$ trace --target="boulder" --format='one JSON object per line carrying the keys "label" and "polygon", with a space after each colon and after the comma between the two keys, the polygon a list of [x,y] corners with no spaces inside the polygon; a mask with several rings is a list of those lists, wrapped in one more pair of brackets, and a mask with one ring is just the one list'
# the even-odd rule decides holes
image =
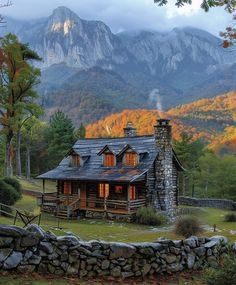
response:
{"label": "boulder", "polygon": [[31,257],[33,254],[33,252],[29,250],[25,250],[27,251],[25,252],[23,260],[26,261],[30,258],[31,258]]}
{"label": "boulder", "polygon": [[191,248],[195,248],[196,246],[196,238],[195,237],[191,237],[189,238],[188,238],[183,241],[184,245],[186,245],[190,247]]}
{"label": "boulder", "polygon": [[151,269],[151,264],[145,264],[142,269],[142,272],[143,276],[148,274]]}
{"label": "boulder", "polygon": [[144,248],[140,248],[139,251],[141,254],[148,256],[154,256],[154,250],[150,247],[142,247]]}
{"label": "boulder", "polygon": [[44,252],[48,254],[52,254],[53,252],[53,247],[51,243],[47,242],[41,241],[39,245],[39,249]]}
{"label": "boulder", "polygon": [[205,255],[206,251],[206,248],[202,246],[200,247],[198,247],[194,249],[194,251],[197,255],[197,256],[201,257]]}
{"label": "boulder", "polygon": [[114,277],[120,277],[121,275],[121,267],[119,266],[114,267],[111,271],[111,275]]}
{"label": "boulder", "polygon": [[3,264],[4,269],[12,269],[17,267],[23,259],[23,256],[21,252],[19,252],[13,251],[11,255],[5,260],[4,265]]}
{"label": "boulder", "polygon": [[32,255],[29,259],[28,262],[29,264],[34,265],[38,265],[41,261],[42,257],[41,259],[41,256],[36,255]]}
{"label": "boulder", "polygon": [[110,265],[110,261],[108,260],[103,260],[101,264],[102,271],[103,270],[104,270],[108,269]]}
{"label": "boulder", "polygon": [[14,237],[18,237],[27,235],[28,232],[24,229],[16,226],[0,225],[0,236]]}
{"label": "boulder", "polygon": [[87,261],[88,266],[89,265],[93,265],[97,263],[97,258],[93,257],[92,258],[88,258]]}
{"label": "boulder", "polygon": [[0,248],[9,247],[13,241],[13,238],[11,237],[0,237]]}
{"label": "boulder", "polygon": [[221,236],[217,235],[218,236],[213,236],[209,239],[212,241],[218,241],[216,242],[221,243],[225,245],[226,243],[227,245],[228,240],[225,236]]}
{"label": "boulder", "polygon": [[88,271],[84,269],[82,269],[79,273],[79,275],[81,278],[87,275],[88,273]]}
{"label": "boulder", "polygon": [[171,263],[173,264],[169,264],[167,267],[167,270],[171,272],[177,272],[183,270],[183,265],[179,263]]}
{"label": "boulder", "polygon": [[128,258],[132,256],[136,252],[136,248],[134,246],[123,243],[112,243],[110,246],[111,251],[110,254],[110,259],[115,259],[121,257]]}
{"label": "boulder", "polygon": [[29,247],[37,245],[39,242],[39,237],[34,234],[30,234],[32,233],[28,234],[27,235],[22,237],[21,239],[20,246],[23,247]]}
{"label": "boulder", "polygon": [[134,273],[130,271],[128,272],[122,272],[121,276],[123,277],[121,278],[125,278],[123,279],[128,278],[134,276]]}
{"label": "boulder", "polygon": [[34,234],[36,238],[37,237],[40,240],[44,239],[45,235],[45,234],[41,227],[40,227],[36,224],[31,224],[27,226],[26,229],[29,232]]}
{"label": "boulder", "polygon": [[187,267],[188,269],[192,269],[194,265],[195,259],[195,255],[191,254],[188,254],[187,257]]}
{"label": "boulder", "polygon": [[35,270],[35,266],[33,265],[21,265],[17,267],[17,271],[20,273],[24,274],[25,273],[30,273],[34,271]]}
{"label": "boulder", "polygon": [[59,236],[61,237],[57,237],[57,244],[60,246],[61,245],[74,246],[79,245],[80,242],[78,238],[74,236]]}
{"label": "boulder", "polygon": [[0,250],[0,262],[2,262],[6,260],[8,256],[12,253],[13,250],[10,248],[4,248]]}
{"label": "boulder", "polygon": [[166,262],[170,264],[171,263],[177,262],[176,261],[177,258],[176,255],[172,254],[168,254],[165,259],[166,259]]}

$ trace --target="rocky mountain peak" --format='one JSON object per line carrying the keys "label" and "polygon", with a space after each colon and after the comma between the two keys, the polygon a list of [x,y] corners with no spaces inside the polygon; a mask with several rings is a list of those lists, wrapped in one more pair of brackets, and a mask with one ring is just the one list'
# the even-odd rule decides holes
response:
{"label": "rocky mountain peak", "polygon": [[78,20],[79,18],[79,16],[71,10],[68,8],[64,6],[60,6],[53,10],[52,15],[49,17],[55,20],[63,21],[68,20]]}
{"label": "rocky mountain peak", "polygon": [[63,6],[62,6],[55,9],[50,17],[48,22],[47,29],[51,31],[52,32],[59,32],[63,31],[65,35],[69,33],[71,29],[81,21],[78,15],[76,14],[68,8]]}

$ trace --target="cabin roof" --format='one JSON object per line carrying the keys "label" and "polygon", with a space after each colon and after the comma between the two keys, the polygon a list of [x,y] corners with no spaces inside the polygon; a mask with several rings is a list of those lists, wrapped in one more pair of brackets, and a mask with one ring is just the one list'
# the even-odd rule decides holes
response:
{"label": "cabin roof", "polygon": [[[87,158],[86,162],[80,167],[70,167],[70,159],[67,155],[61,162],[58,167],[39,176],[36,178],[42,179],[65,180],[75,180],[108,181],[130,182],[135,181],[142,180],[146,172],[149,170],[158,154],[155,143],[155,139],[153,135],[149,136],[138,136],[132,137],[110,138],[84,139],[79,139],[73,147],[73,151],[79,154],[82,158],[85,157]],[[118,158],[118,154],[128,145],[131,146],[137,154],[146,154],[141,157],[137,166],[133,167],[125,167]],[[105,146],[111,149],[113,153],[117,156],[117,165],[113,167],[104,167],[102,164],[101,156],[99,155]],[[172,159],[176,159],[174,155]]]}

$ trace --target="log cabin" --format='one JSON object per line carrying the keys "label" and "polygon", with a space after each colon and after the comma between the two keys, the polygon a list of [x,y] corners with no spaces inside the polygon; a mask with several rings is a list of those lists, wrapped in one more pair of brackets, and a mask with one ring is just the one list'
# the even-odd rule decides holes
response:
{"label": "log cabin", "polygon": [[[54,212],[58,217],[65,218],[82,216],[89,217],[104,217],[120,219],[129,219],[137,212],[138,208],[146,206],[151,206],[158,210],[162,211],[170,217],[173,217],[175,208],[178,204],[178,177],[179,173],[183,168],[172,147],[172,128],[168,119],[159,119],[154,127],[154,134],[150,135],[138,136],[130,121],[124,129],[124,136],[116,138],[97,138],[79,139],[56,168],[36,177],[43,180],[43,194],[39,199],[39,203],[43,211]],[[53,180],[57,182],[56,193],[45,193],[45,180]]]}

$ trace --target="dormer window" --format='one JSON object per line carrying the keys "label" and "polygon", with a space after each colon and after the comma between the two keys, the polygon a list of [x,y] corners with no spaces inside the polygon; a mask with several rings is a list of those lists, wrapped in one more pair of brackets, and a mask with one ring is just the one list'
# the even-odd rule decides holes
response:
{"label": "dormer window", "polygon": [[72,155],[72,166],[77,167],[81,166],[80,165],[80,156],[76,154]]}
{"label": "dormer window", "polygon": [[138,160],[137,155],[135,152],[126,152],[124,156],[124,164],[125,166],[129,166],[133,167],[137,165],[138,164]]}
{"label": "dormer window", "polygon": [[104,162],[104,166],[107,167],[114,167],[115,165],[115,157],[113,153],[105,153],[103,154]]}

